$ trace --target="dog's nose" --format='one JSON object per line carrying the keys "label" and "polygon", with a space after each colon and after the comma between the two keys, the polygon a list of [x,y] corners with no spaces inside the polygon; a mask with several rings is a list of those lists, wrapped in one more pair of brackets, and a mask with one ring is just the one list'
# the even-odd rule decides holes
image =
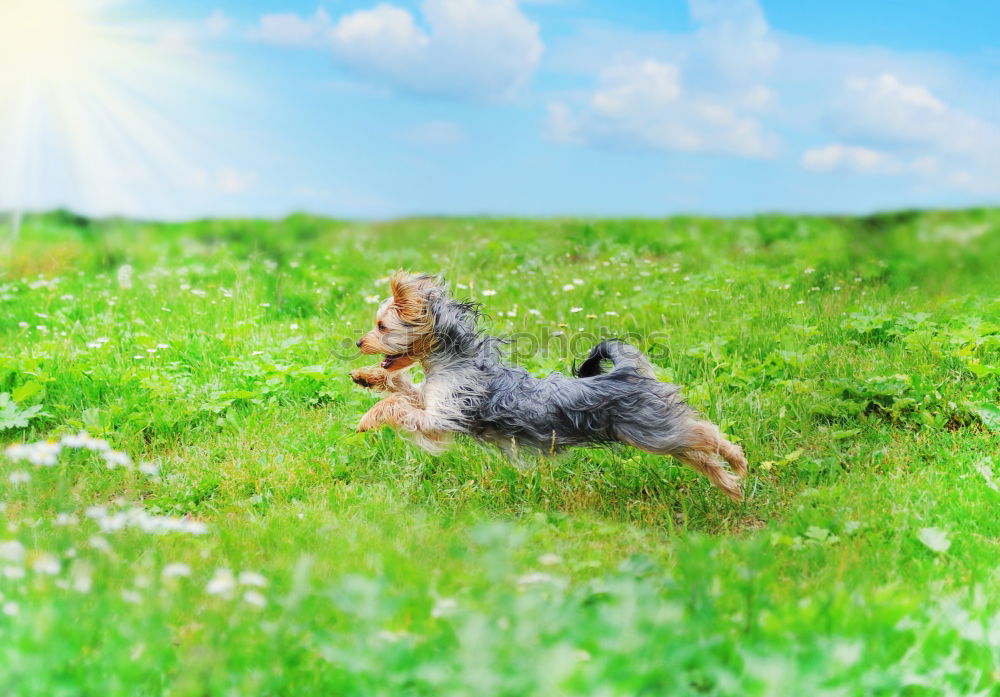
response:
{"label": "dog's nose", "polygon": [[359,349],[362,345],[363,339],[359,339],[356,343],[356,345]]}

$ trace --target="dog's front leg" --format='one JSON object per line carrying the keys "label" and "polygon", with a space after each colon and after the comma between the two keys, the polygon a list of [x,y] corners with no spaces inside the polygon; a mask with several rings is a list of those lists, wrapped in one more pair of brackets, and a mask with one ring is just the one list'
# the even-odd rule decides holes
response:
{"label": "dog's front leg", "polygon": [[406,370],[387,371],[378,365],[354,370],[350,375],[352,380],[360,386],[382,392],[397,393],[416,399],[419,394],[418,388],[413,383],[409,374]]}
{"label": "dog's front leg", "polygon": [[357,432],[365,432],[386,425],[409,431],[423,433],[431,437],[440,432],[428,414],[413,403],[406,395],[395,394],[378,402],[362,417],[357,428]]}

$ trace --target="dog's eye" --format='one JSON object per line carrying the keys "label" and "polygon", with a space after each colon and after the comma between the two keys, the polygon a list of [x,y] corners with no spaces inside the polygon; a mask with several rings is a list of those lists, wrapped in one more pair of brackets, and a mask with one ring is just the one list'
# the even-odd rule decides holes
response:
{"label": "dog's eye", "polygon": [[377,324],[377,329],[380,331],[385,331],[386,329],[385,325],[383,322],[379,321]]}

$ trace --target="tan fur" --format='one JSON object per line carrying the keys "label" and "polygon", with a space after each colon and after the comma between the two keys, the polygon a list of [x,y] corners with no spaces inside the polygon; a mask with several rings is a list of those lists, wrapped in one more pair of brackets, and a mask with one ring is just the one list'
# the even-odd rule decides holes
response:
{"label": "tan fur", "polygon": [[383,304],[376,314],[376,327],[363,336],[358,345],[362,352],[368,354],[401,355],[393,364],[391,370],[399,370],[428,355],[433,347],[433,318],[427,306],[427,292],[436,285],[427,277],[413,276],[400,271],[390,278],[391,300]]}
{"label": "tan fur", "polygon": [[[694,423],[688,431],[689,443],[688,447],[674,455],[682,462],[703,474],[734,501],[740,501],[743,497],[739,479],[747,474],[747,463],[741,448],[725,439],[718,427],[709,422],[699,421]],[[722,459],[728,461],[733,471],[731,472],[723,466]]]}

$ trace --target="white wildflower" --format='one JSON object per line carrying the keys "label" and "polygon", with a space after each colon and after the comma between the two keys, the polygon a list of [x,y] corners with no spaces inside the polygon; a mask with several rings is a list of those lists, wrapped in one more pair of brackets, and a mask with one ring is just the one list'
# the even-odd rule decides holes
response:
{"label": "white wildflower", "polygon": [[30,481],[30,476],[26,471],[18,470],[11,473],[8,478],[11,484],[15,485],[15,486],[26,483]]}
{"label": "white wildflower", "polygon": [[18,540],[7,540],[0,543],[0,560],[15,564],[22,564],[25,556],[25,548]]}
{"label": "white wildflower", "polygon": [[112,547],[105,537],[98,535],[94,535],[89,538],[88,542],[92,548],[105,553],[109,553],[112,552]]}
{"label": "white wildflower", "polygon": [[118,268],[117,273],[117,278],[119,286],[123,289],[131,289],[132,285],[133,269],[131,265],[125,264]]}
{"label": "white wildflower", "polygon": [[61,569],[61,564],[58,558],[53,555],[47,553],[43,553],[32,560],[31,567],[36,573],[51,575],[55,575],[59,573]]}
{"label": "white wildflower", "polygon": [[218,569],[213,577],[206,586],[206,592],[212,595],[217,595],[222,596],[231,594],[236,587],[236,580],[231,571],[223,568],[224,569]]}
{"label": "white wildflower", "polygon": [[259,592],[254,590],[249,590],[244,593],[243,598],[245,602],[256,607],[262,608],[266,606],[267,602],[265,596]]}
{"label": "white wildflower", "polygon": [[439,598],[434,605],[431,611],[431,617],[436,618],[443,617],[453,613],[458,607],[457,601],[453,598],[444,597],[446,598]]}
{"label": "white wildflower", "polygon": [[242,585],[261,587],[266,587],[267,583],[267,579],[262,575],[256,572],[248,571],[242,571],[238,577],[238,582]]}
{"label": "white wildflower", "polygon": [[122,452],[110,450],[102,453],[104,459],[108,468],[113,469],[118,466],[125,467],[131,467],[132,463],[128,455]]}
{"label": "white wildflower", "polygon": [[19,607],[16,602],[10,601],[2,605],[2,610],[4,614],[12,617],[16,617],[19,613]]}
{"label": "white wildflower", "polygon": [[571,307],[570,312],[571,313],[578,313],[580,312],[584,309],[580,307]]}
{"label": "white wildflower", "polygon": [[53,523],[58,526],[73,526],[78,523],[78,519],[76,515],[68,513],[58,513]]}
{"label": "white wildflower", "polygon": [[567,292],[575,289],[575,286],[571,283],[567,284],[565,284],[562,288],[562,290]]}
{"label": "white wildflower", "polygon": [[542,555],[538,558],[538,562],[544,566],[551,566],[561,564],[563,560],[561,556],[553,553],[547,553]]}
{"label": "white wildflower", "polygon": [[179,562],[166,564],[162,570],[162,576],[165,578],[188,577],[191,573],[191,569],[189,565]]}
{"label": "white wildflower", "polygon": [[484,296],[492,296],[496,295],[497,291],[492,289],[486,289],[480,292]]}

